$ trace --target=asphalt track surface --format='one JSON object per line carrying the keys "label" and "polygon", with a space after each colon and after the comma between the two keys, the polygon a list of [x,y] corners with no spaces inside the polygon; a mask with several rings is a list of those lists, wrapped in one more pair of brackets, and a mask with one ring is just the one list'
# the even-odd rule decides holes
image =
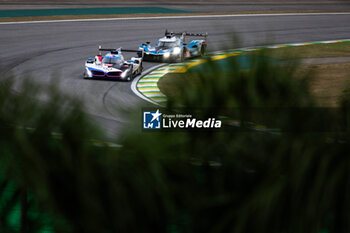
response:
{"label": "asphalt track surface", "polygon": [[[43,84],[49,83],[51,78],[60,79],[60,87],[66,93],[82,100],[86,107],[86,111],[92,118],[106,129],[109,136],[119,135],[127,120],[123,112],[149,104],[134,94],[130,87],[132,82],[127,82],[92,80],[83,80],[82,75],[86,58],[96,55],[98,44],[107,47],[121,47],[129,49],[136,49],[139,43],[150,41],[154,43],[158,36],[162,36],[165,28],[175,31],[209,32],[208,42],[209,50],[218,50],[226,47],[232,49],[232,35],[234,31],[241,41],[239,47],[273,44],[341,39],[350,38],[350,14],[344,15],[301,15],[285,16],[281,15],[208,18],[151,19],[107,21],[38,23],[32,24],[0,24],[0,61],[7,74],[13,73],[17,85],[29,74],[37,82]],[[154,67],[157,63],[144,62],[145,69]],[[134,54],[125,54],[129,56]]]}

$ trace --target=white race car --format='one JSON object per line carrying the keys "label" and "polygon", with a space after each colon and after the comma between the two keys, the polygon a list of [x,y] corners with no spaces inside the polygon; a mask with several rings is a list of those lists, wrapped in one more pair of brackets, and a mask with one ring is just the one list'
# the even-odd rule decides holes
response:
{"label": "white race car", "polygon": [[[105,49],[100,46],[99,49],[99,55],[95,56],[95,58],[90,58],[86,61],[85,66],[84,79],[91,79],[95,78],[102,79],[112,79],[127,80],[127,81],[131,80],[136,76],[142,73],[143,68],[142,63],[142,54],[137,50],[125,50],[120,48],[118,49]],[[138,52],[138,57],[133,57],[129,60],[125,61],[122,52]],[[108,51],[108,53],[102,56],[100,51]]]}

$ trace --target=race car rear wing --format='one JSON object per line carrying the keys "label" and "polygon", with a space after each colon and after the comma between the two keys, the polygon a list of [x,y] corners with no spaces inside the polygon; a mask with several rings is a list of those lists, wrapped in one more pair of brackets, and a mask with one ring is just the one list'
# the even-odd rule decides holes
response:
{"label": "race car rear wing", "polygon": [[207,31],[206,33],[187,33],[186,31],[185,35],[187,36],[200,37],[205,37],[205,39],[206,39],[208,35]]}
{"label": "race car rear wing", "polygon": [[112,53],[113,54],[119,54],[123,52],[133,52],[137,53],[139,57],[142,57],[143,55],[143,51],[139,50],[124,49],[120,48],[116,49],[116,48],[111,49],[109,48],[102,48],[100,45],[98,51],[108,51]]}
{"label": "race car rear wing", "polygon": [[165,35],[166,36],[171,36],[175,35],[180,36],[184,34],[184,32],[169,32],[166,28]]}
{"label": "race car rear wing", "polygon": [[100,51],[104,51],[117,52],[137,52],[140,50],[121,49],[123,48],[102,48],[100,45],[98,50]]}
{"label": "race car rear wing", "polygon": [[180,32],[169,32],[166,28],[165,35],[166,36],[173,36],[171,35],[181,36],[186,37],[184,36],[199,37],[204,37],[206,39],[208,35],[207,31],[206,33],[196,33]]}

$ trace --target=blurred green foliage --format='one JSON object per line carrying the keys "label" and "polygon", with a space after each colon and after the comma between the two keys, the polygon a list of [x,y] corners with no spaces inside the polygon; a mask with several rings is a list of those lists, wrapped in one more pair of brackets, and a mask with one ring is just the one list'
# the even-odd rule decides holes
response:
{"label": "blurred green foliage", "polygon": [[[276,134],[231,128],[218,131],[202,131],[184,130],[180,132],[141,132],[139,112],[118,142],[124,146],[116,150],[107,146],[95,147],[90,140],[104,136],[89,120],[80,103],[61,94],[54,85],[44,89],[48,95],[46,102],[38,102],[36,96],[44,90],[30,82],[25,83],[21,93],[12,93],[12,82],[3,81],[0,86],[0,163],[1,167],[0,202],[0,232],[39,232],[45,229],[55,232],[107,232],[152,232],[185,233],[196,232],[275,233],[350,232],[350,153],[349,134],[346,128],[335,127],[332,133],[319,133],[302,130],[306,124],[314,123],[329,124],[314,114],[308,114],[306,119],[291,116],[282,112],[277,117],[273,114],[262,117],[251,114],[250,109],[261,108],[270,112],[282,108],[300,107],[312,109],[316,106],[308,91],[308,77],[298,77],[294,64],[285,64],[272,63],[259,55],[252,57],[252,69],[241,70],[237,61],[231,60],[229,65],[236,67],[235,72],[230,74],[223,73],[209,60],[212,72],[190,74],[177,84],[181,92],[180,97],[171,99],[165,111],[176,112],[180,108],[184,113],[199,112],[199,117],[216,116],[238,117],[241,121],[260,120],[287,128],[288,132]],[[7,222],[9,206],[17,204],[20,199],[20,223],[17,228]],[[15,184],[12,197],[6,198],[2,188],[10,184]],[[345,95],[339,112],[347,112],[350,106],[349,96]],[[344,113],[342,117],[328,116],[335,122],[348,122]],[[52,138],[52,132],[60,133],[60,139]]]}

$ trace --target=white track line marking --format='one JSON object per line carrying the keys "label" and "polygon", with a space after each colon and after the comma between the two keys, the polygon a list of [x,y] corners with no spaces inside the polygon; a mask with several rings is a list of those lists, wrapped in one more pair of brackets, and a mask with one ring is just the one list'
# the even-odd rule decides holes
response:
{"label": "white track line marking", "polygon": [[322,13],[289,13],[255,14],[243,14],[221,15],[200,15],[178,16],[168,16],[146,17],[138,17],[116,18],[108,18],[86,19],[81,19],[59,20],[51,20],[33,21],[29,21],[7,22],[0,22],[0,25],[23,24],[46,23],[50,23],[73,22],[87,22],[110,21],[133,20],[146,20],[169,19],[178,19],[201,18],[214,18],[237,17],[259,17],[282,16],[311,16],[334,15],[350,15],[350,12],[326,12]]}

